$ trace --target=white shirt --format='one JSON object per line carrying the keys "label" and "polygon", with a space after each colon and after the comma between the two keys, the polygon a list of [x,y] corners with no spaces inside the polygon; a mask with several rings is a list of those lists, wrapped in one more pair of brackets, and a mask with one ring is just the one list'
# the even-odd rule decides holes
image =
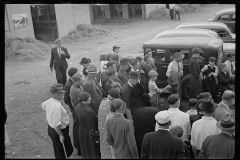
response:
{"label": "white shirt", "polygon": [[228,60],[225,61],[225,62],[227,69],[227,70],[229,73],[230,77],[234,76],[233,75],[231,69],[231,63],[233,68],[232,69],[233,71],[235,67],[234,66],[236,65]]}
{"label": "white shirt", "polygon": [[108,61],[101,61],[100,64],[101,73],[107,69],[105,68],[103,67],[106,67],[106,65]]}
{"label": "white shirt", "polygon": [[[188,139],[188,135],[190,135],[191,129],[190,121],[189,116],[188,114],[181,111],[177,108],[169,108],[168,111],[170,111],[172,114],[171,123],[170,128],[174,126],[180,126],[183,130],[183,134],[181,138],[184,141],[189,141]],[[155,131],[158,130],[158,124],[156,123]]]}
{"label": "white shirt", "polygon": [[43,110],[46,110],[46,118],[48,122],[49,126],[53,127],[51,128],[55,128],[59,125],[61,125],[61,129],[63,129],[67,127],[70,123],[70,119],[66,111],[63,107],[60,101],[53,98],[50,98],[50,99],[42,103],[42,106]]}
{"label": "white shirt", "polygon": [[169,8],[172,9],[173,9],[173,5],[175,4],[169,4]]}
{"label": "white shirt", "polygon": [[[178,72],[178,61],[177,63],[174,59],[168,66],[168,68],[166,74],[167,77],[170,77],[170,73],[174,71],[174,72]],[[180,75],[183,75],[183,63],[181,62],[179,62],[180,71]]]}
{"label": "white shirt", "polygon": [[133,88],[132,84],[128,82],[127,83]]}
{"label": "white shirt", "polygon": [[149,89],[149,93],[152,95],[158,93],[154,90],[157,88],[158,88],[154,80],[153,82],[150,78],[148,85]]}
{"label": "white shirt", "polygon": [[219,134],[221,131],[220,129],[216,127],[217,120],[212,117],[203,116],[200,120],[195,121],[192,126],[191,137],[191,145],[197,148],[197,150],[201,150],[202,144],[204,140],[205,140],[207,136]]}
{"label": "white shirt", "polygon": [[197,113],[197,110],[191,109],[189,110],[185,113],[189,114],[189,116],[193,115],[197,115],[198,111]]}
{"label": "white shirt", "polygon": [[176,10],[176,11],[180,10],[180,7],[176,4],[172,4],[172,9]]}

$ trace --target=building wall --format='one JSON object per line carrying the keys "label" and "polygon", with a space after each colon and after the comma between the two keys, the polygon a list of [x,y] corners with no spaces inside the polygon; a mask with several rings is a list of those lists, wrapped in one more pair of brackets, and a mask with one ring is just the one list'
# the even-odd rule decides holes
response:
{"label": "building wall", "polygon": [[89,4],[72,4],[73,17],[74,27],[75,27],[80,24],[84,23],[87,24],[91,24],[90,8]]}
{"label": "building wall", "polygon": [[10,32],[9,22],[8,18],[7,9],[6,8],[7,8],[5,4],[5,33],[6,32]]}
{"label": "building wall", "polygon": [[[35,38],[33,26],[32,17],[30,8],[30,4],[6,4],[7,17],[4,18],[6,23],[6,18],[7,18],[9,23],[9,27],[5,24],[5,29],[7,29],[9,28],[9,30],[14,36],[23,38],[27,37],[31,37]],[[27,27],[20,29],[21,30],[14,29],[14,26],[12,16],[14,14],[23,14],[26,13],[28,14],[28,23]]]}
{"label": "building wall", "polygon": [[57,25],[58,29],[59,37],[60,38],[66,35],[71,31],[75,29],[74,23],[73,16],[72,4],[54,4],[55,8],[56,16]]}
{"label": "building wall", "polygon": [[145,4],[146,14],[146,18],[148,19],[150,13],[155,9],[161,8],[162,7],[166,7],[166,4]]}

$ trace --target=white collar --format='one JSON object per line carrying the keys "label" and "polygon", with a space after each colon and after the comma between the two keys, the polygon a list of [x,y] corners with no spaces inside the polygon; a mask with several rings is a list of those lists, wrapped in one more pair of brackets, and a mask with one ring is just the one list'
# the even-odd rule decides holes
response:
{"label": "white collar", "polygon": [[139,69],[136,70],[138,71],[134,71],[132,67],[131,71],[135,72],[139,72]]}
{"label": "white collar", "polygon": [[56,101],[56,102],[61,104],[62,105],[61,101],[58,100],[54,98],[51,99],[55,101]]}
{"label": "white collar", "polygon": [[158,130],[163,130],[170,131],[170,129],[168,129],[158,128]]}
{"label": "white collar", "polygon": [[128,82],[128,83],[133,89],[133,86]]}

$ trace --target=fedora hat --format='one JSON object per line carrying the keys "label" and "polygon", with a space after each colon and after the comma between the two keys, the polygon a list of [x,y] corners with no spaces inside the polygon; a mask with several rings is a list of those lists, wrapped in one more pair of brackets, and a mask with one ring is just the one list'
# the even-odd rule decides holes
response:
{"label": "fedora hat", "polygon": [[216,124],[217,127],[223,131],[226,130],[230,130],[235,129],[235,123],[231,117],[231,115],[227,116],[221,121],[218,121]]}
{"label": "fedora hat", "polygon": [[172,113],[166,110],[165,111],[161,111],[156,114],[155,116],[155,120],[160,124],[165,124],[169,122],[170,120],[171,122],[172,114]]}
{"label": "fedora hat", "polygon": [[86,72],[89,73],[99,73],[99,71],[95,65],[89,65],[87,68]]}
{"label": "fedora hat", "polygon": [[91,63],[91,59],[83,57],[79,63],[80,65],[87,64]]}
{"label": "fedora hat", "polygon": [[201,104],[202,102],[201,110],[206,112],[210,112],[215,110],[218,106],[217,104],[216,104],[212,101],[208,99],[202,99]]}
{"label": "fedora hat", "polygon": [[192,54],[199,54],[204,53],[200,48],[196,47],[192,49]]}
{"label": "fedora hat", "polygon": [[122,47],[118,45],[114,45],[112,50],[114,50],[118,48],[120,48]]}
{"label": "fedora hat", "polygon": [[54,84],[50,87],[52,88],[49,90],[53,95],[53,93],[57,93],[61,92],[64,93],[65,91],[63,89],[63,85],[61,84]]}
{"label": "fedora hat", "polygon": [[181,52],[176,52],[174,55],[174,60],[180,60],[184,58],[186,56]]}

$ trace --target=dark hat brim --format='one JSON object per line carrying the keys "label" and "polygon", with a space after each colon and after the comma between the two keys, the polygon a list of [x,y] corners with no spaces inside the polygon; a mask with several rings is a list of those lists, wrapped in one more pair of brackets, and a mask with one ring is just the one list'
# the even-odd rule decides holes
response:
{"label": "dark hat brim", "polygon": [[235,124],[234,126],[229,128],[225,128],[221,126],[221,121],[218,121],[216,124],[216,126],[220,129],[224,131],[225,130],[231,130],[235,129]]}
{"label": "dark hat brim", "polygon": [[91,63],[91,59],[87,58],[88,62],[82,62],[82,59],[79,64],[81,65],[86,64],[87,64]]}

